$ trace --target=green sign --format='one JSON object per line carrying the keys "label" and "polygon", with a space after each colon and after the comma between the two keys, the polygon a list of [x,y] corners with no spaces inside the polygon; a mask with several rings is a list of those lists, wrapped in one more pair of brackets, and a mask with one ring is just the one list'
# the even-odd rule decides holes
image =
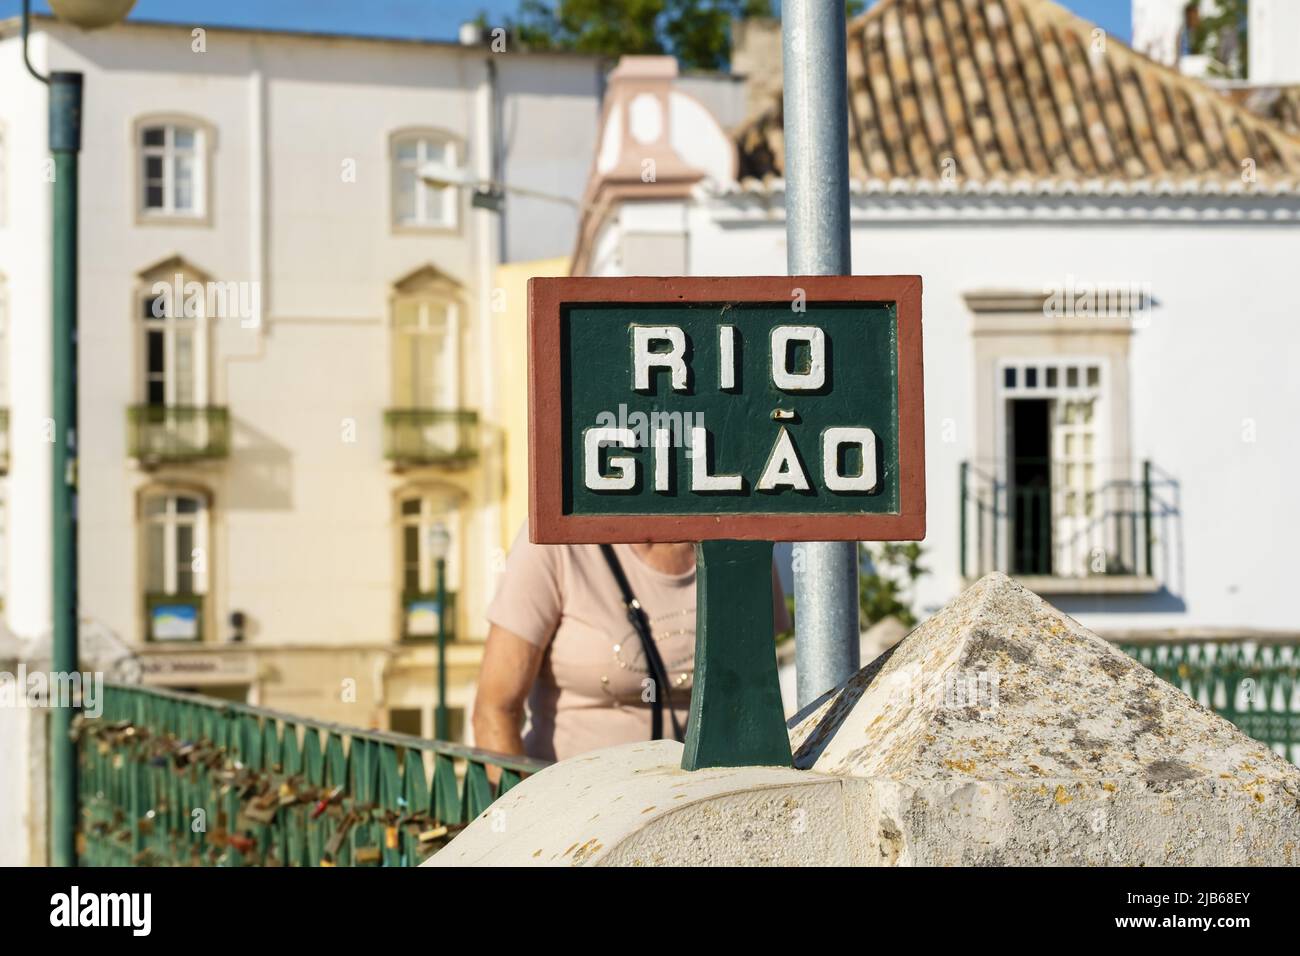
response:
{"label": "green sign", "polygon": [[925,536],[920,285],[917,277],[757,277],[753,278],[533,279],[530,283],[530,537],[540,543],[695,541],[697,550],[697,642],[693,693],[682,767],[791,763],[776,673],[772,626],[771,543],[777,540],[917,540]]}
{"label": "green sign", "polygon": [[782,277],[742,279],[533,280],[533,331],[533,430],[546,441],[533,446],[534,537],[540,541],[668,540],[757,538],[767,540],[918,539],[924,536],[919,280],[865,277]]}

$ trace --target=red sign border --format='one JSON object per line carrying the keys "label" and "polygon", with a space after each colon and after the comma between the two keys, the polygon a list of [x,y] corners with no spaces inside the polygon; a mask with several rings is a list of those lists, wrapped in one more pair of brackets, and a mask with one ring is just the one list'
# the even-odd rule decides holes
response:
{"label": "red sign border", "polygon": [[[823,541],[836,540],[923,540],[926,528],[921,276],[763,276],[759,277],[592,277],[530,278],[528,285],[529,364],[529,537],[533,543],[673,542],[713,540]],[[804,291],[807,302],[891,302],[897,305],[900,512],[888,514],[564,515],[561,385],[561,318],[563,309],[574,304],[790,302],[796,288]]]}

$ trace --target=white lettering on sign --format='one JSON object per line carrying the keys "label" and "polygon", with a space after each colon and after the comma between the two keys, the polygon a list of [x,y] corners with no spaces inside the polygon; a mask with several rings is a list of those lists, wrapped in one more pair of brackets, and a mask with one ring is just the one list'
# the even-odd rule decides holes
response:
{"label": "white lettering on sign", "polygon": [[636,482],[636,460],[630,456],[609,456],[607,463],[610,474],[603,474],[601,467],[601,448],[603,444],[612,444],[631,449],[638,447],[636,433],[630,429],[592,427],[584,432],[584,475],[587,488],[598,491],[624,491],[634,489]]}
{"label": "white lettering on sign", "polygon": [[[840,493],[868,493],[874,491],[878,483],[876,460],[876,437],[873,429],[862,427],[828,427],[822,433],[822,482],[828,491]],[[602,463],[602,449],[610,445],[633,453],[645,447],[631,428],[593,427],[584,431],[584,484],[591,491],[631,491],[637,486],[639,462],[633,455],[608,454]],[[800,458],[792,436],[785,427],[781,426],[756,485],[758,491],[812,490],[812,481]],[[744,481],[740,474],[711,474],[708,451],[709,431],[701,425],[691,428],[690,491],[696,493],[738,493],[743,491]],[[655,428],[650,445],[653,450],[653,490],[658,493],[674,492],[671,467],[673,456],[672,432],[667,428]],[[841,471],[841,451],[854,446],[861,457],[861,469],[856,475]]]}
{"label": "white lettering on sign", "polygon": [[[741,474],[711,473],[721,452],[708,453],[712,434],[703,426],[703,412],[628,412],[623,404],[618,417],[603,411],[583,434],[583,472],[586,489],[601,492],[636,492],[644,465],[653,493],[676,493],[675,453],[683,434],[691,435],[687,448],[689,492],[743,494],[747,482]],[[869,427],[826,427],[821,434],[821,475],[810,474],[787,425],[780,425],[765,463],[753,486],[758,492],[811,492],[818,480],[828,493],[859,494],[876,492],[879,482],[876,433]],[[786,392],[799,394],[825,389],[828,381],[827,341],[824,329],[811,325],[778,325],[770,331],[769,367],[772,385]],[[668,370],[673,392],[689,392],[692,387],[688,356],[690,343],[682,326],[632,326],[633,385],[636,391],[652,392],[655,370]],[[737,325],[718,326],[718,389],[736,392],[741,336]],[[776,422],[798,422],[796,409],[779,406],[771,413]]]}
{"label": "white lettering on sign", "polygon": [[668,428],[659,428],[654,431],[654,460],[655,468],[654,491],[659,492],[669,492],[669,473],[671,458],[671,434]]}
{"label": "white lettering on sign", "polygon": [[[786,391],[814,391],[824,386],[826,373],[825,342],[824,331],[818,326],[777,326],[771,330],[771,370],[773,383],[779,388]],[[791,345],[796,343],[806,343],[811,354],[807,371],[795,371],[789,368]]]}
{"label": "white lettering on sign", "polygon": [[782,427],[756,487],[761,491],[771,491],[783,487],[787,487],[802,491],[809,490],[810,485],[787,429]]}
{"label": "white lettering on sign", "polygon": [[692,458],[692,491],[710,491],[733,492],[742,491],[743,483],[740,475],[709,475],[708,470],[708,431],[702,427],[693,427],[692,432],[692,444],[694,451]]}
{"label": "white lettering on sign", "polygon": [[[877,484],[876,461],[876,440],[874,432],[870,428],[854,427],[830,427],[823,431],[823,481],[829,490],[843,492],[871,492]],[[839,471],[840,449],[847,445],[857,445],[860,450],[862,465],[859,475],[844,475]]]}
{"label": "white lettering on sign", "polygon": [[[678,326],[633,326],[633,348],[634,388],[639,391],[650,391],[651,368],[666,368],[670,370],[673,391],[686,391],[688,384],[688,371],[685,360],[686,338],[684,331]],[[652,344],[666,342],[671,346],[668,351],[652,351]]]}
{"label": "white lettering on sign", "polygon": [[719,327],[719,390],[730,390],[735,388],[735,362],[736,326],[724,325]]}

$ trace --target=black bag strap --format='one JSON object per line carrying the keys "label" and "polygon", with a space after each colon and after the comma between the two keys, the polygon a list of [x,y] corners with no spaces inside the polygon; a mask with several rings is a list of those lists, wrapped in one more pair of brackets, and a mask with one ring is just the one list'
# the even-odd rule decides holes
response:
{"label": "black bag strap", "polygon": [[610,544],[601,544],[600,548],[620,591],[628,619],[639,637],[651,677],[656,686],[652,704],[652,739],[663,739],[663,710],[666,703],[673,729],[673,738],[681,743],[684,739],[681,727],[671,703],[671,693],[668,673],[651,633],[649,622],[642,607],[632,591],[619,558]]}

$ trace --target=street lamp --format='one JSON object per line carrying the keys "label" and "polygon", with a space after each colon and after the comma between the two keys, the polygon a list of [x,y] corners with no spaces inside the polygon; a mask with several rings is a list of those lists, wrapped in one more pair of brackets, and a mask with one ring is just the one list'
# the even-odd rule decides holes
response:
{"label": "street lamp", "polygon": [[483,180],[469,174],[466,170],[436,162],[429,162],[419,166],[418,175],[421,180],[433,188],[457,187],[472,190],[471,205],[500,213],[504,207],[506,194],[510,194],[565,204],[581,210],[581,203],[569,197],[543,191],[511,185],[491,180]]}
{"label": "street lamp", "polygon": [[[55,424],[55,440],[52,446],[52,671],[68,675],[78,670],[77,543],[77,271],[78,155],[80,149],[83,77],[80,72],[52,71],[47,77],[37,71],[29,59],[30,0],[23,0],[22,17],[23,60],[30,74],[49,87],[48,141],[54,164],[52,207],[52,417]],[[49,728],[49,813],[50,863],[56,866],[76,865],[77,798],[76,749],[69,733],[77,703],[52,701]],[[56,17],[82,29],[96,29],[124,20],[135,0],[49,0]]]}
{"label": "street lamp", "polygon": [[446,560],[450,547],[451,536],[445,524],[438,521],[429,528],[426,539],[427,549],[435,564],[438,614],[437,635],[437,654],[438,688],[435,718],[435,739],[446,740],[448,736],[446,670]]}

